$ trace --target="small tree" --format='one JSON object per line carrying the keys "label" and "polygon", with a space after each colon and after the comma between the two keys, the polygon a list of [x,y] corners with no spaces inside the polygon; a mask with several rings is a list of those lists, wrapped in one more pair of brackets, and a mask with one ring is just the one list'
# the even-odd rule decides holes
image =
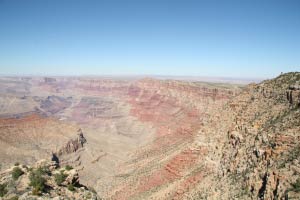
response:
{"label": "small tree", "polygon": [[75,188],[73,184],[69,184],[67,187],[69,191],[75,191]]}
{"label": "small tree", "polygon": [[18,167],[14,167],[13,171],[12,172],[12,178],[15,180],[17,180],[20,176],[24,174],[24,172]]}
{"label": "small tree", "polygon": [[45,174],[50,175],[51,175],[51,171],[49,170],[50,169],[45,166],[41,167],[38,167],[36,171],[38,171],[36,172],[42,175],[47,175]]}
{"label": "small tree", "polygon": [[61,173],[55,174],[55,182],[58,184],[56,185],[61,185],[65,180],[67,176],[68,175],[63,174],[65,173],[61,171],[59,172]]}
{"label": "small tree", "polygon": [[298,178],[295,183],[293,183],[291,184],[293,188],[291,189],[295,192],[300,192],[300,178]]}
{"label": "small tree", "polygon": [[45,190],[46,184],[45,185],[46,181],[46,180],[43,176],[44,172],[38,168],[37,170],[31,172],[29,177],[30,181],[30,183],[29,185],[33,187],[33,195],[38,195]]}
{"label": "small tree", "polygon": [[68,165],[66,165],[65,169],[68,171],[72,170],[74,168],[72,166]]}
{"label": "small tree", "polygon": [[6,188],[7,186],[7,184],[0,184],[0,197],[2,197],[8,192]]}

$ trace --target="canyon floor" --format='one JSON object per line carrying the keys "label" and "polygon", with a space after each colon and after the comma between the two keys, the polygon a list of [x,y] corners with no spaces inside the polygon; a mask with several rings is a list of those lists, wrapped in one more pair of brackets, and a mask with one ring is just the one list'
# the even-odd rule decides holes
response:
{"label": "canyon floor", "polygon": [[77,171],[81,183],[95,190],[101,198],[121,200],[134,199],[300,199],[300,85],[300,73],[291,72],[257,84],[253,83],[248,85],[148,78],[80,77],[0,77],[0,170],[5,170],[17,162],[26,165],[31,165],[42,159],[56,160],[60,166],[71,166]]}

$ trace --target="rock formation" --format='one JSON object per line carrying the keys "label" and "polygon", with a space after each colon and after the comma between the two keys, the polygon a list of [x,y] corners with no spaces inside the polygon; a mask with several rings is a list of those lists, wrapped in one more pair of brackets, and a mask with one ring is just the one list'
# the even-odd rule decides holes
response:
{"label": "rock formation", "polygon": [[[0,123],[0,160],[4,167],[15,162],[30,163],[48,155],[61,166],[72,165],[78,172],[78,176],[83,184],[94,187],[98,194],[105,199],[232,199],[299,199],[300,183],[299,143],[300,121],[300,73],[287,73],[273,79],[245,86],[225,84],[178,81],[174,80],[136,79],[90,78],[86,77],[70,78],[56,78],[55,82],[47,83],[41,78],[18,80],[11,86],[11,81],[3,80],[1,84],[9,86],[10,91],[0,91],[0,106],[4,107]],[[19,109],[10,112],[12,106]],[[27,87],[20,87],[23,83]],[[25,98],[24,91],[28,91]]]}
{"label": "rock formation", "polygon": [[[299,179],[299,150],[300,110],[298,104],[298,88],[289,86],[294,85],[300,80],[300,73],[288,73],[280,76],[274,79],[265,81],[259,84],[249,86],[239,95],[231,100],[220,113],[231,121],[226,122],[225,120],[220,121],[223,127],[218,126],[214,130],[224,132],[219,137],[220,143],[216,143],[221,147],[213,153],[220,155],[217,167],[218,175],[214,175],[216,180],[210,184],[214,192],[209,192],[205,194],[212,199],[230,199],[234,198],[241,199],[299,199],[300,196],[298,183]],[[202,193],[203,188],[199,187],[199,193]]]}
{"label": "rock formation", "polygon": [[81,129],[78,129],[77,133],[78,137],[75,139],[71,139],[56,153],[58,157],[59,156],[60,156],[73,153],[80,149],[81,148],[83,148],[84,143],[86,143],[87,142],[85,138]]}
{"label": "rock formation", "polygon": [[[43,199],[51,199],[55,200],[64,199],[82,199],[99,200],[101,199],[95,192],[92,188],[88,188],[80,183],[78,174],[76,170],[69,166],[62,168],[57,168],[57,163],[46,160],[40,160],[31,167],[25,165],[15,164],[15,166],[4,171],[0,172],[0,200],[11,199],[27,200],[30,199],[34,200]],[[18,171],[21,173],[16,173]]]}

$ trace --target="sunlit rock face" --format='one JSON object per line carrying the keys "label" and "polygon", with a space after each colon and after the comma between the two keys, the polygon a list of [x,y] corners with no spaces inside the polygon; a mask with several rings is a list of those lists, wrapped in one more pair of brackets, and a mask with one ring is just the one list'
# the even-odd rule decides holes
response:
{"label": "sunlit rock face", "polygon": [[292,188],[298,177],[299,118],[299,73],[289,73],[261,83],[242,86],[236,85],[168,80],[82,77],[12,78],[0,78],[0,158],[1,168],[9,167],[16,162],[31,164],[41,159],[54,157],[62,166],[71,165],[78,171],[81,182],[88,186],[92,186],[103,199],[226,199],[234,198],[247,199],[272,199],[290,197],[297,197],[297,190]]}

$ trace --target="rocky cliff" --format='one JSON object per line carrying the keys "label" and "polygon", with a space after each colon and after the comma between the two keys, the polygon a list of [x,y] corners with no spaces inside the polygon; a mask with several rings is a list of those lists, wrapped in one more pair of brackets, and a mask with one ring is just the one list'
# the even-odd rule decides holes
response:
{"label": "rocky cliff", "polygon": [[300,77],[300,73],[286,73],[274,79],[265,81],[257,85],[250,85],[241,95],[229,102],[226,111],[231,113],[233,120],[227,133],[227,139],[222,150],[221,168],[223,172],[224,177],[231,181],[236,188],[228,187],[237,195],[244,198],[275,199],[299,199],[299,189],[297,184],[300,179],[299,147],[300,129],[299,85]]}
{"label": "rocky cliff", "polygon": [[[217,127],[215,124],[208,124],[209,133],[214,134],[214,147],[209,150],[208,157],[216,162],[213,168],[215,173],[210,174],[210,178],[202,180],[206,183],[199,184],[193,196],[194,198],[217,199],[300,199],[299,186],[300,180],[299,145],[300,119],[299,92],[298,83],[300,79],[300,73],[288,73],[271,80],[266,80],[259,84],[253,84],[244,89],[243,92],[228,102],[220,112],[223,117],[219,119]],[[209,186],[212,190],[206,190]]]}

